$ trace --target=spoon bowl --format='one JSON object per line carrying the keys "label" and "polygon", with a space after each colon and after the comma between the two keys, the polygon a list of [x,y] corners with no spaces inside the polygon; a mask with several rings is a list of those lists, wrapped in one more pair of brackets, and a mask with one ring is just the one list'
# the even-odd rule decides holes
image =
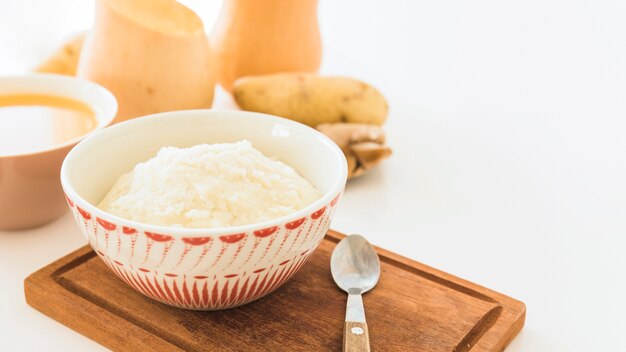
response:
{"label": "spoon bowl", "polygon": [[372,289],[378,282],[380,275],[380,264],[378,255],[370,243],[362,235],[350,235],[338,243],[331,256],[331,272],[334,280],[341,289],[352,294],[362,294]]}
{"label": "spoon bowl", "polygon": [[334,280],[341,289],[347,292],[348,296],[344,329],[343,352],[370,352],[368,331],[361,294],[371,290],[378,282],[380,275],[380,263],[376,251],[364,237],[359,235],[350,235],[339,242],[331,254],[331,272]]}

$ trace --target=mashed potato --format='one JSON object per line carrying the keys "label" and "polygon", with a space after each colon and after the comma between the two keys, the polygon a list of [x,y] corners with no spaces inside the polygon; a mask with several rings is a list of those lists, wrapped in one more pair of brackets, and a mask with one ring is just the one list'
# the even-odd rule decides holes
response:
{"label": "mashed potato", "polygon": [[247,140],[234,143],[197,145],[189,148],[163,147],[155,157],[135,166],[134,170],[120,177],[98,206],[102,210],[127,219],[155,225],[194,228],[210,228],[235,226],[261,222],[277,218],[302,209],[321,197],[321,193],[289,166],[279,161],[270,159],[257,150]]}

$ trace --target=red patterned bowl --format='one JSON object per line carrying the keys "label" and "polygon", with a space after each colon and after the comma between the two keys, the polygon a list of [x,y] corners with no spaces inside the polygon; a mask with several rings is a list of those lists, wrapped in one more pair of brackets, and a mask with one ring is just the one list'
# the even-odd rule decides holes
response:
{"label": "red patterned bowl", "polygon": [[[346,181],[347,167],[343,153],[333,142],[313,129],[293,121],[262,114],[237,111],[191,110],[157,114],[124,122],[99,132],[81,142],[67,155],[61,171],[62,184],[75,219],[82,232],[98,255],[121,280],[148,297],[167,304],[187,309],[212,310],[233,307],[253,301],[273,291],[293,276],[319,244],[327,230]],[[266,155],[275,157],[293,167],[325,194],[322,198],[298,212],[264,223],[227,228],[187,229],[157,226],[130,221],[100,210],[96,206],[120,175],[129,171],[138,163],[153,157],[162,146],[186,147],[202,143],[235,142],[245,138]]]}

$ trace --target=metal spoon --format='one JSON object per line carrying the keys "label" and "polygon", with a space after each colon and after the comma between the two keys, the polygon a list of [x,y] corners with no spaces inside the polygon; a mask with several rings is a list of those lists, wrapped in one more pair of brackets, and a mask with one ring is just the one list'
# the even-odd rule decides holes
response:
{"label": "metal spoon", "polygon": [[361,294],[371,290],[378,282],[380,275],[380,264],[378,256],[371,244],[363,237],[359,235],[351,235],[346,237],[337,244],[331,256],[331,272],[334,280],[339,287],[348,293],[347,307],[344,327],[343,352],[370,352],[368,331]]}

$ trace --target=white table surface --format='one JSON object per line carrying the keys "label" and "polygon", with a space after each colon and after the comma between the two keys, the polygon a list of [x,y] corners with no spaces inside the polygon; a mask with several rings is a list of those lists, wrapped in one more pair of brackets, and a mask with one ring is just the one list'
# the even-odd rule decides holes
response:
{"label": "white table surface", "polygon": [[[322,0],[319,9],[325,49],[322,73],[357,76],[378,86],[390,101],[391,113],[386,128],[395,154],[384,166],[364,177],[350,182],[332,227],[340,231],[361,233],[378,245],[517,298],[527,304],[527,322],[522,332],[512,343],[507,351],[626,351],[626,255],[626,20],[626,3],[618,1],[529,0],[525,1],[404,1]],[[32,272],[86,243],[68,215],[44,227],[24,232],[0,232],[0,350],[96,351],[104,348],[25,305],[22,280]],[[83,0],[0,0],[0,75],[27,71],[73,31],[90,26],[93,3]],[[221,2],[217,1],[183,1],[199,12],[210,28]]]}

